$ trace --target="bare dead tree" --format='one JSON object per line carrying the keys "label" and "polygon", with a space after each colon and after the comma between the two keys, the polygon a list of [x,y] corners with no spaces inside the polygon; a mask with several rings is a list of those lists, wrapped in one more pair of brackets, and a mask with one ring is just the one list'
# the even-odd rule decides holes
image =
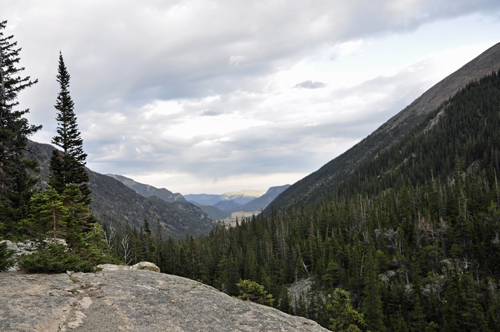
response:
{"label": "bare dead tree", "polygon": [[113,241],[116,235],[116,229],[115,227],[111,225],[109,228],[109,232],[108,233],[105,229],[104,231],[105,241],[107,245],[110,249],[112,249],[114,245],[114,241]]}
{"label": "bare dead tree", "polygon": [[120,245],[120,249],[121,255],[123,259],[124,263],[128,265],[132,260],[131,255],[131,251],[129,247],[129,235],[127,235],[121,240]]}

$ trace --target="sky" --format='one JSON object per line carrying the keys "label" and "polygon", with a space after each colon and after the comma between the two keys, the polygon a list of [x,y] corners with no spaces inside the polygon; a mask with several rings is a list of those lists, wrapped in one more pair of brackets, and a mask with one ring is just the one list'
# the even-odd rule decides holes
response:
{"label": "sky", "polygon": [[218,0],[167,1],[153,0],[0,0],[0,19],[9,21],[3,34],[12,35],[22,49],[20,65],[26,68],[23,73],[40,81],[19,94],[20,108],[29,108],[28,122],[44,127],[30,139],[49,144],[57,128],[55,103],[59,89],[56,79],[59,51],[63,56],[71,78],[70,87],[89,168],[96,172],[124,175],[137,181],[184,194],[216,194],[247,189],[264,190],[272,186],[292,184],[316,170],[360,141],[436,83],[500,41],[500,1],[496,0],[270,0],[264,1]]}

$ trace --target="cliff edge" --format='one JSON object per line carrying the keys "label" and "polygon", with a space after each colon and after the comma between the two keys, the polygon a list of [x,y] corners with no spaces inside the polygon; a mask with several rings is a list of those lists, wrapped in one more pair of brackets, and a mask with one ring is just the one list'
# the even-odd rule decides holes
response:
{"label": "cliff edge", "polygon": [[327,331],[313,321],[300,317],[292,316],[272,308],[230,297],[214,288],[186,278],[144,270],[124,269],[118,266],[105,266],[103,271],[95,273],[39,274],[28,274],[20,272],[0,272],[0,331],[149,331]]}

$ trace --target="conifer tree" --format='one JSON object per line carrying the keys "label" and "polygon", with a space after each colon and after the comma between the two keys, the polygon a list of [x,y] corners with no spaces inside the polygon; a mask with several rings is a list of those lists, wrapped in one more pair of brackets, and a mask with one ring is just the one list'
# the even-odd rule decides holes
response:
{"label": "conifer tree", "polygon": [[365,330],[366,326],[364,319],[364,315],[359,313],[352,308],[351,304],[351,300],[347,292],[339,288],[336,289],[331,303],[327,303],[327,310],[331,312],[334,316],[330,318],[330,329],[333,331],[352,331],[352,332]]}
{"label": "conifer tree", "polygon": [[14,252],[13,250],[8,249],[7,244],[6,242],[0,242],[0,272],[4,271],[8,269],[12,266],[14,265],[14,261],[11,257],[13,256]]}
{"label": "conifer tree", "polygon": [[13,41],[13,36],[4,36],[2,30],[6,28],[7,21],[0,21],[0,28],[0,207],[0,220],[5,222],[4,234],[16,235],[18,224],[27,214],[29,200],[32,194],[32,189],[38,180],[29,172],[35,170],[37,165],[33,158],[24,158],[24,154],[27,150],[28,138],[42,127],[30,125],[24,116],[30,110],[15,110],[19,103],[17,99],[19,92],[35,84],[37,80],[32,81],[29,76],[23,78],[19,75],[25,69],[17,66],[20,60],[19,54],[21,49],[16,47],[18,42]]}
{"label": "conifer tree", "polygon": [[[32,198],[30,216],[23,221],[24,229],[27,234],[37,242],[38,251],[30,255],[23,256],[19,262],[21,268],[31,272],[63,272],[67,270],[88,272],[93,270],[97,264],[110,259],[104,240],[103,232],[96,219],[89,211],[89,207],[82,202],[80,190],[76,184],[68,184],[62,195],[58,194],[55,189],[51,188],[47,191],[38,193]],[[66,244],[61,243],[58,239],[64,239]],[[52,238],[52,241],[47,241],[46,238]],[[85,227],[90,228],[85,231]]]}
{"label": "conifer tree", "polygon": [[55,107],[58,111],[56,119],[58,121],[57,136],[53,137],[52,143],[58,146],[62,149],[62,154],[58,151],[54,150],[50,160],[50,165],[51,175],[49,181],[49,185],[54,188],[60,194],[64,191],[67,184],[74,183],[80,187],[83,201],[86,205],[90,205],[90,195],[91,191],[86,183],[90,180],[85,168],[85,162],[87,155],[83,150],[83,140],[78,129],[77,122],[77,118],[74,112],[74,103],[68,90],[69,86],[70,76],[65,65],[62,54],[60,52],[57,80],[60,86],[60,90]]}
{"label": "conifer tree", "polygon": [[383,317],[382,303],[380,295],[380,290],[378,282],[377,270],[378,268],[374,257],[373,248],[368,253],[366,269],[368,270],[365,278],[366,286],[364,291],[365,295],[364,304],[364,314],[366,318],[366,322],[370,330],[375,331],[386,331],[386,327],[384,326]]}

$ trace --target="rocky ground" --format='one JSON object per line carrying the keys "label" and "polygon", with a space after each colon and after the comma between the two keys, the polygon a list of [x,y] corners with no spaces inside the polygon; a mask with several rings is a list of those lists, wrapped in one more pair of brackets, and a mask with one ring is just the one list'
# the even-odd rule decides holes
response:
{"label": "rocky ground", "polygon": [[213,288],[189,279],[145,270],[136,270],[115,266],[103,266],[103,271],[95,273],[37,274],[28,274],[17,271],[0,273],[0,331],[161,331],[328,331],[313,321],[289,315],[272,308],[230,297]]}

